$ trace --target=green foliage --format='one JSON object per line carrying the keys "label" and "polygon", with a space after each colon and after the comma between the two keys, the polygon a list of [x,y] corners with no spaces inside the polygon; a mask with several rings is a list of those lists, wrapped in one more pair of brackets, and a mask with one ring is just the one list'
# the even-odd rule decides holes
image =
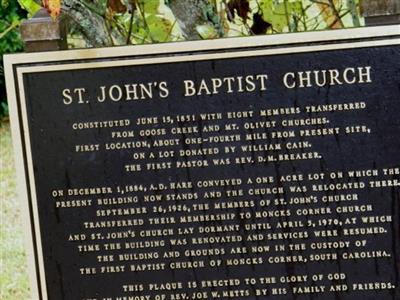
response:
{"label": "green foliage", "polygon": [[21,9],[16,1],[1,0],[0,9],[0,79],[0,119],[4,116],[8,114],[8,108],[6,102],[6,97],[4,77],[3,62],[3,55],[7,53],[12,53],[19,52],[23,50],[23,46],[18,29],[18,27],[23,19],[26,17],[26,13]]}
{"label": "green foliage", "polygon": [[259,0],[229,0],[227,6],[232,16],[228,16],[227,36],[242,36],[256,34],[264,34],[290,32],[310,31],[343,28],[355,27],[363,25],[363,20],[359,12],[359,0]]}
{"label": "green foliage", "polygon": [[291,24],[293,24],[293,19],[298,15],[302,14],[303,9],[302,5],[302,1],[297,1],[274,3],[276,1],[270,0],[264,0],[259,2],[262,13],[263,19],[272,25],[273,29],[278,32],[283,32],[285,28],[291,28]]}
{"label": "green foliage", "polygon": [[[186,2],[183,0],[104,0],[92,1],[84,0],[80,2],[105,25],[97,30],[97,34],[90,34],[94,29],[84,20],[80,20],[79,24],[82,31],[81,37],[90,45],[97,45],[96,37],[105,35],[109,45],[140,44],[184,40],[186,35],[192,38],[211,39],[222,37],[240,36],[319,30],[353,27],[362,25],[363,21],[359,13],[359,0],[218,0],[190,1],[181,6],[186,8],[192,6],[186,13],[188,17],[181,17],[186,12],[175,14],[172,3],[176,8],[177,4]],[[69,8],[64,12],[74,20],[74,1],[64,0],[64,4]],[[195,27],[195,35],[186,33],[191,24],[186,24],[187,20],[194,19],[198,22]],[[75,41],[76,46],[83,44]],[[74,38],[79,34],[75,31]],[[202,3],[199,8],[196,3]]]}
{"label": "green foliage", "polygon": [[[133,27],[133,43],[141,43],[144,41],[149,41],[153,43],[158,42],[163,42],[170,41],[171,33],[173,25],[172,20],[165,17],[158,12],[161,11],[160,4],[161,6],[160,0],[139,0],[136,7],[138,25]],[[130,39],[132,42],[132,35]]]}
{"label": "green foliage", "polygon": [[41,6],[34,1],[35,0],[18,0],[19,3],[22,8],[28,12],[29,16],[32,16],[36,14],[41,7]]}
{"label": "green foliage", "polygon": [[116,11],[112,11],[112,7],[108,6],[108,15],[113,17],[108,18],[107,22],[112,25],[111,28],[117,29],[112,32],[113,42],[115,44],[122,44],[117,41],[119,40],[124,42],[122,43],[133,44],[154,43],[172,41],[174,40],[174,20],[165,10],[165,6],[160,0],[140,0],[136,1],[131,1],[130,10],[127,9],[120,14]]}
{"label": "green foliage", "polygon": [[23,49],[23,45],[19,34],[18,27],[23,19],[26,17],[26,13],[21,9],[15,1],[8,1],[2,0],[0,8],[0,54],[19,52]]}

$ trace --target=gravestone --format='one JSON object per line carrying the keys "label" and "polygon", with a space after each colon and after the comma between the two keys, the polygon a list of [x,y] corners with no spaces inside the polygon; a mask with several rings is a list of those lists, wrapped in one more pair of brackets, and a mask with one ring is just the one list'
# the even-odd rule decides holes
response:
{"label": "gravestone", "polygon": [[34,299],[98,300],[151,299],[400,299],[399,281],[400,93],[400,26],[385,27],[168,44],[14,55],[6,56],[6,72],[20,192],[23,199],[29,249]]}

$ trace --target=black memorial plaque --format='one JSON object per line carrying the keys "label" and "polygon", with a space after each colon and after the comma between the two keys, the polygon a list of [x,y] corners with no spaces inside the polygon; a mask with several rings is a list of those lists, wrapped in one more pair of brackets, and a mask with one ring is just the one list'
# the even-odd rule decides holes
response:
{"label": "black memorial plaque", "polygon": [[[31,56],[8,57],[9,94],[12,102],[13,124],[20,167],[21,189],[26,194],[33,249],[32,257],[36,298],[56,300],[185,299],[400,299],[399,274],[400,100],[400,41],[394,37],[364,39],[366,30],[350,31],[356,40],[331,40],[329,32],[322,42],[299,45],[295,34],[293,44],[282,47],[272,47],[269,38],[232,40],[198,43],[68,52]],[[384,28],[398,33],[398,26]]]}

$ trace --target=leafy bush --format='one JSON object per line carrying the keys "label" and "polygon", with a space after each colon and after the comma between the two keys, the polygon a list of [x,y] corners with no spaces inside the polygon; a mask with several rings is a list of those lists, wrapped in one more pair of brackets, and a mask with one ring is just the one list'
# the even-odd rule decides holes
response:
{"label": "leafy bush", "polygon": [[4,117],[8,113],[8,109],[6,99],[5,85],[3,65],[3,55],[9,53],[21,52],[23,49],[23,44],[19,32],[18,27],[23,19],[26,18],[27,14],[25,10],[21,9],[17,1],[0,0],[1,1],[0,8],[0,56],[1,54],[0,63],[0,118]]}
{"label": "leafy bush", "polygon": [[[110,0],[84,1],[63,0],[61,6],[64,15],[68,18],[78,34],[75,38],[81,34],[82,41],[89,47],[150,43],[173,41],[239,36],[293,32],[356,27],[364,24],[359,12],[359,0],[211,0],[198,0],[194,1],[178,0]],[[59,0],[52,0],[59,4]],[[78,47],[83,45],[79,42]]]}

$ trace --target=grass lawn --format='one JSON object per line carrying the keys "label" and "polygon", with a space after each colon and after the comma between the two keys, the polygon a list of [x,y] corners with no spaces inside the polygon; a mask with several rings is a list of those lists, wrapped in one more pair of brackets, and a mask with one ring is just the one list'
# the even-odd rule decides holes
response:
{"label": "grass lawn", "polygon": [[24,239],[20,216],[20,202],[16,195],[16,178],[13,160],[10,129],[8,122],[0,123],[0,220],[0,300],[22,300],[29,299],[29,283],[26,268],[26,260],[24,250]]}

